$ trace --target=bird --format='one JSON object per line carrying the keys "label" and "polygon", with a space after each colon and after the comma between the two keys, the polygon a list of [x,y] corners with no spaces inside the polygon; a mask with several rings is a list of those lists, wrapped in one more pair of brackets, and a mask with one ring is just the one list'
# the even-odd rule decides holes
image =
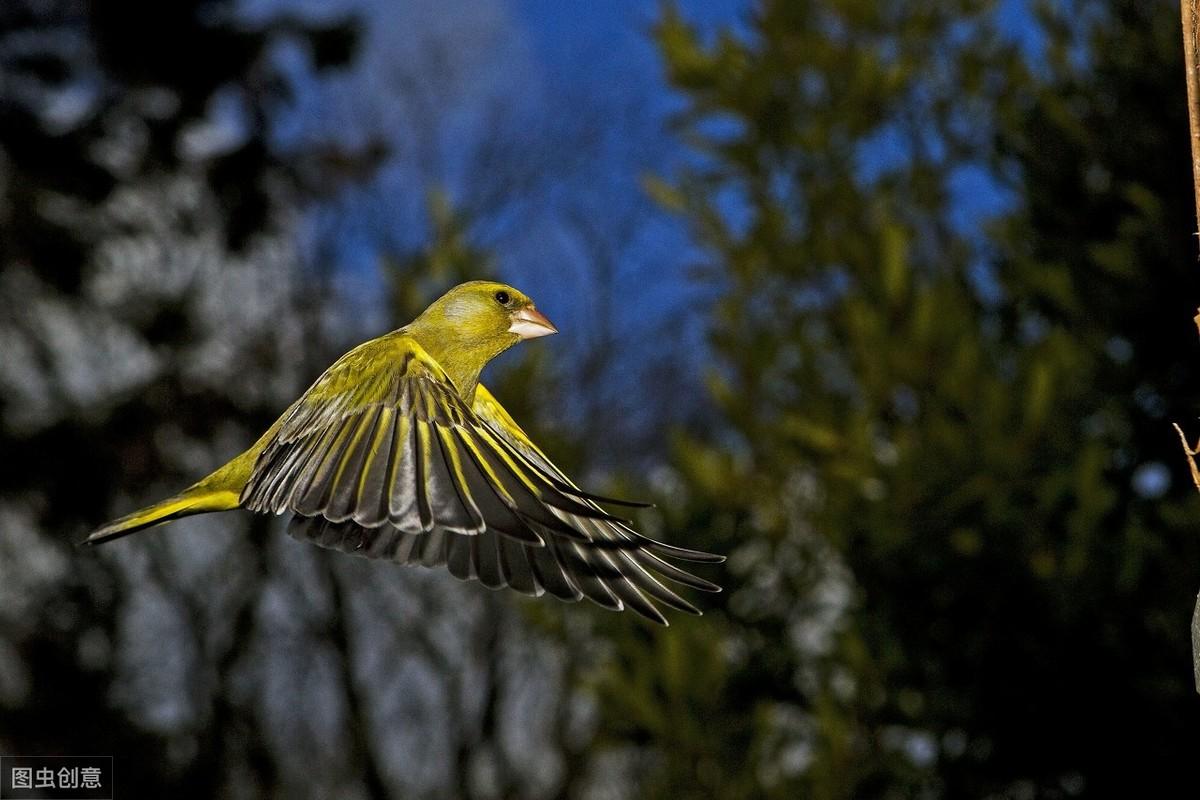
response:
{"label": "bird", "polygon": [[250,448],[179,494],[121,517],[91,532],[82,543],[96,546],[185,516],[238,509],[291,517],[286,531],[293,538],[345,553],[409,565],[446,568],[455,578],[533,596],[547,594],[565,601],[589,600],[611,610],[630,609],[658,624],[669,624],[656,603],[693,615],[702,612],[663,580],[705,592],[719,592],[720,587],[672,562],[721,563],[723,556],[660,542],[635,531],[632,521],[605,511],[603,505],[636,508],[651,505],[584,492],[548,459],[479,379],[485,364],[518,343],[559,332],[528,296],[508,284],[472,280],[450,289],[407,325],[353,348],[329,367]]}

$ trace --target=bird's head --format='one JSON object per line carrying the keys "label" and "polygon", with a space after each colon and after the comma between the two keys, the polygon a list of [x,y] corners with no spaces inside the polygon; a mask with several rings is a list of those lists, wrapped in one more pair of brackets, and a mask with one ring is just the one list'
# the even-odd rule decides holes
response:
{"label": "bird's head", "polygon": [[557,333],[557,329],[535,306],[531,298],[514,288],[502,283],[487,281],[472,281],[454,287],[428,307],[408,328],[427,351],[453,376],[462,391],[472,391],[479,372],[487,362],[520,341]]}
{"label": "bird's head", "polygon": [[520,341],[557,333],[557,329],[535,306],[531,298],[513,287],[501,283],[488,281],[473,281],[455,286],[431,305],[418,320],[433,323],[450,335],[466,342],[512,345]]}

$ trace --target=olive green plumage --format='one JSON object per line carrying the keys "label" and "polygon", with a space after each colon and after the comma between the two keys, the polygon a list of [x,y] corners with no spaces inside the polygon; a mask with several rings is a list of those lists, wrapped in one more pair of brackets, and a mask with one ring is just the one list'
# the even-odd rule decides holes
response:
{"label": "olive green plumage", "polygon": [[673,565],[665,557],[701,562],[720,562],[722,557],[663,544],[636,533],[629,522],[604,511],[599,504],[640,505],[584,493],[550,462],[478,379],[487,362],[520,341],[557,332],[527,296],[504,284],[476,281],[453,288],[407,326],[356,347],[333,364],[250,449],[179,495],[121,518],[93,532],[85,542],[95,545],[186,515],[239,508],[271,514],[292,514],[289,535],[343,552],[407,564],[445,567],[459,579],[572,601],[586,597],[610,609],[628,607],[657,622],[667,624],[652,600],[689,613],[700,612],[659,580],[659,576],[703,591],[718,591],[718,587]]}

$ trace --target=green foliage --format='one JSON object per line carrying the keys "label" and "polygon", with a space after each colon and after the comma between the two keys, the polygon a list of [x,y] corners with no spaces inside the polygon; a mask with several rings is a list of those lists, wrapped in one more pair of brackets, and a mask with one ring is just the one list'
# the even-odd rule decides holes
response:
{"label": "green foliage", "polygon": [[[696,531],[689,544],[732,551],[725,608],[649,646],[622,648],[609,679],[610,724],[624,737],[645,738],[656,755],[647,796],[907,796],[1062,795],[1138,786],[1129,763],[1185,781],[1198,741],[1188,684],[1187,621],[1200,555],[1185,509],[1195,505],[1182,471],[1164,496],[1145,478],[1175,456],[1166,419],[1186,416],[1197,395],[1188,306],[1196,285],[1174,18],[1134,2],[1096,13],[1085,3],[1043,21],[1049,58],[1036,74],[996,35],[989,3],[764,2],[745,37],[724,35],[707,45],[670,10],[657,34],[671,80],[689,98],[680,128],[699,160],[678,185],[648,181],[655,198],[685,214],[710,256],[705,277],[720,289],[709,337],[718,361],[709,381],[723,424],[714,436],[679,443],[671,529]],[[985,164],[1018,195],[1017,208],[982,230],[952,224],[956,171]],[[983,290],[974,276],[985,261],[996,273],[997,293]],[[706,641],[722,656],[719,670],[689,643]],[[686,663],[695,685],[681,689],[677,672]],[[722,768],[714,780],[701,767],[715,760]]]}

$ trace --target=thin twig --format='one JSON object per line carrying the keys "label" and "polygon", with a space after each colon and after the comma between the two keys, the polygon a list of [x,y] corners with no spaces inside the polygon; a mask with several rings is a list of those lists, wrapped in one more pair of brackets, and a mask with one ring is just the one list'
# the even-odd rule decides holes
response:
{"label": "thin twig", "polygon": [[1173,426],[1179,435],[1182,447],[1188,459],[1192,478],[1199,492],[1200,490],[1200,466],[1197,465],[1195,457],[1200,454],[1200,441],[1199,439],[1195,448],[1189,445],[1182,429],[1177,423],[1173,423]]}

